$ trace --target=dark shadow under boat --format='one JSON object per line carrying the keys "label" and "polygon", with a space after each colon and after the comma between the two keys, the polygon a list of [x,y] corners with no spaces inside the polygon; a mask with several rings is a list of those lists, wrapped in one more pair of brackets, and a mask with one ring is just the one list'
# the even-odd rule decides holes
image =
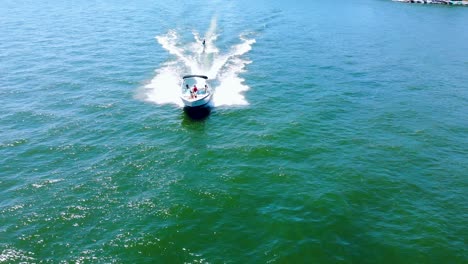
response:
{"label": "dark shadow under boat", "polygon": [[187,117],[188,116],[190,119],[195,120],[205,120],[210,114],[212,109],[210,105],[208,104],[205,105],[197,107],[184,107],[184,111]]}

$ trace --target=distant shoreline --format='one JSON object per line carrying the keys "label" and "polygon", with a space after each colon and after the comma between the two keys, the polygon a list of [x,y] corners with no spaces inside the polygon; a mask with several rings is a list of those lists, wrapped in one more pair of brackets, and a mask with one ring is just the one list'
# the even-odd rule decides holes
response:
{"label": "distant shoreline", "polygon": [[429,4],[434,4],[451,5],[468,6],[468,1],[454,0],[394,0],[392,1],[399,2],[410,3]]}

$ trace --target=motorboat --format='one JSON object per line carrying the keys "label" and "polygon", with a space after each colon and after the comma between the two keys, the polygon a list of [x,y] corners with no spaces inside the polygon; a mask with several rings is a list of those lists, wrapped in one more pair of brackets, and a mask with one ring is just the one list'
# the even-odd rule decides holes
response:
{"label": "motorboat", "polygon": [[213,93],[207,82],[208,77],[204,75],[187,75],[183,76],[183,80],[181,88],[181,93],[180,97],[186,107],[191,107],[191,108],[204,106],[210,102]]}

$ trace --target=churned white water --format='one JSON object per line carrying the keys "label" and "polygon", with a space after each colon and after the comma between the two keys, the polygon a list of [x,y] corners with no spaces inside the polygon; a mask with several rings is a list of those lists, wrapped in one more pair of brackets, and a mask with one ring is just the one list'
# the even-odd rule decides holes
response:
{"label": "churned white water", "polygon": [[[213,18],[209,28],[203,37],[196,31],[192,32],[193,36],[193,41],[189,42],[183,42],[179,32],[172,30],[163,35],[156,36],[157,41],[168,53],[169,60],[161,65],[156,71],[156,75],[144,88],[144,100],[160,104],[174,104],[180,106],[184,106],[179,97],[181,81],[184,75],[193,74],[208,75],[208,82],[214,89],[213,106],[222,106],[249,105],[244,93],[250,88],[244,83],[244,79],[239,75],[245,71],[245,66],[252,62],[244,56],[252,49],[255,39],[247,37],[243,34],[239,35],[238,43],[233,45],[227,50],[220,50],[216,45],[216,41],[218,36],[216,32],[217,25],[216,18]],[[202,45],[204,39],[205,41],[205,47]]]}

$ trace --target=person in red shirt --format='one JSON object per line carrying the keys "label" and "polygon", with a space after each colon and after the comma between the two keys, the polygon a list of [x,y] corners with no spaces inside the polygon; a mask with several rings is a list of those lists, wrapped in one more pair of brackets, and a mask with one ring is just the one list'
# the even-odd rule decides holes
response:
{"label": "person in red shirt", "polygon": [[194,85],[193,91],[195,98],[197,98],[197,94],[198,88],[197,89],[196,85]]}

